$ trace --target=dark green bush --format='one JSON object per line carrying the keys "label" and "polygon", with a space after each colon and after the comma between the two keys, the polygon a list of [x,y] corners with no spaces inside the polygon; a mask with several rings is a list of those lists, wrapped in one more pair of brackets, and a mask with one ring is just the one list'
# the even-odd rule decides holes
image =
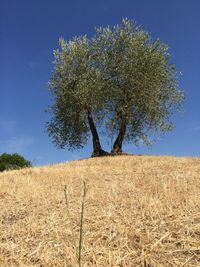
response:
{"label": "dark green bush", "polygon": [[18,153],[10,154],[5,153],[0,156],[0,172],[4,171],[5,170],[18,169],[26,167],[30,167],[32,166],[30,161],[28,161],[23,157],[17,154]]}

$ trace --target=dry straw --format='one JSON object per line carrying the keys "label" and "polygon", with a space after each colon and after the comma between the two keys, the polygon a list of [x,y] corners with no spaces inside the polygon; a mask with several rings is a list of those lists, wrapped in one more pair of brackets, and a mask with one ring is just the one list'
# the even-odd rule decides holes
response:
{"label": "dry straw", "polygon": [[[115,157],[96,158],[60,164],[51,166],[4,172],[0,174],[0,266],[17,266],[70,267],[75,266],[122,267],[176,267],[195,267],[200,266],[200,158],[188,158],[149,156],[121,156]],[[85,199],[82,186],[84,180],[89,190]],[[65,198],[63,194],[63,187],[67,185]]]}

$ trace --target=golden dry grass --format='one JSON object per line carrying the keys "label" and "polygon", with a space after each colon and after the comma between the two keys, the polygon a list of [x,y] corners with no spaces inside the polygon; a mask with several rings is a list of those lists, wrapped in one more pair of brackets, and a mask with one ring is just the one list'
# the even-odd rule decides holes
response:
{"label": "golden dry grass", "polygon": [[44,167],[40,167],[15,171],[9,171],[0,174],[0,266],[42,266],[46,267],[63,266],[77,266],[75,252],[72,241],[72,235],[67,215],[63,189],[67,185],[68,197],[75,235],[78,243],[82,187],[83,180],[85,180],[88,188],[85,205],[82,266],[122,266],[166,267],[171,266],[200,266],[200,158],[185,158],[157,156],[122,156],[116,157],[95,158]]}

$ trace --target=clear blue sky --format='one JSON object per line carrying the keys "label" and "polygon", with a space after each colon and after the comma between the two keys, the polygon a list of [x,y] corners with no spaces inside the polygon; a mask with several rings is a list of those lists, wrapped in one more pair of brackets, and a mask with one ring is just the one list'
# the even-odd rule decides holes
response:
{"label": "clear blue sky", "polygon": [[176,125],[176,129],[162,138],[150,150],[143,145],[138,148],[129,145],[124,148],[130,152],[137,153],[188,156],[200,156],[200,21],[200,0],[194,0],[76,0],[0,0],[0,154],[4,152],[11,153],[20,153],[36,165],[42,165],[90,156],[91,150],[91,142],[83,150],[72,152],[65,150],[58,150],[54,147],[45,131],[45,123],[50,117],[45,111],[50,102],[50,94],[48,90],[48,81],[52,70],[53,50],[58,47],[58,39],[62,36],[68,40],[75,35],[94,34],[94,26],[101,26],[114,25],[120,22],[122,18],[127,17],[133,19],[145,29],[150,32],[153,38],[159,38],[171,47],[170,51],[173,56],[173,60],[183,75],[180,80],[180,85],[186,93],[186,100],[183,108],[184,114],[175,115],[173,119]]}

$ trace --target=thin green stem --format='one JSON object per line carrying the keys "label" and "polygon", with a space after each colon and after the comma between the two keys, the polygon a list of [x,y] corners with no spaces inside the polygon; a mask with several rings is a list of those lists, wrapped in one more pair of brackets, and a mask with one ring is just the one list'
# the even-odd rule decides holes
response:
{"label": "thin green stem", "polygon": [[75,236],[73,228],[73,224],[72,219],[69,208],[68,200],[67,195],[67,186],[65,186],[64,191],[65,201],[67,209],[67,216],[69,220],[71,233],[72,235],[72,241],[75,248],[76,254],[77,261],[79,258],[79,256],[76,243]]}
{"label": "thin green stem", "polygon": [[79,245],[79,250],[78,259],[79,267],[81,267],[81,255],[82,249],[83,233],[83,225],[84,209],[85,202],[86,192],[86,185],[84,180],[83,184],[84,182],[83,187],[84,185],[83,189],[83,193],[82,206],[81,211],[80,226],[80,230]]}

